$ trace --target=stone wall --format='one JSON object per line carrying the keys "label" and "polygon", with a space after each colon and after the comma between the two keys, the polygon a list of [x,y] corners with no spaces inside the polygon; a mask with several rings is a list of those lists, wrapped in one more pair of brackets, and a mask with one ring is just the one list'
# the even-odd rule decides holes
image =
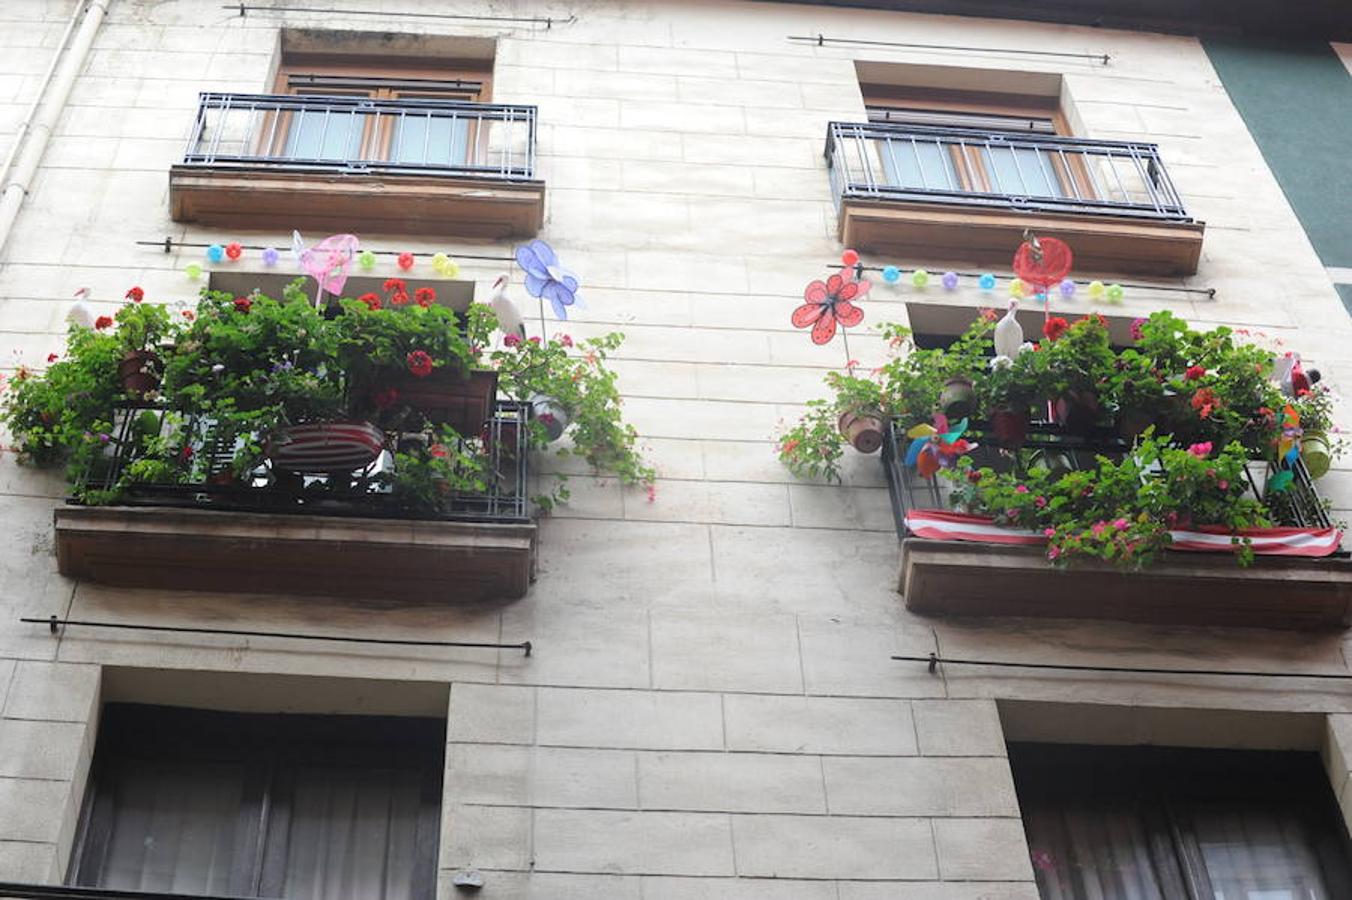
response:
{"label": "stone wall", "polygon": [[[585,281],[587,307],[562,329],[579,338],[618,328],[628,335],[617,364],[628,411],[661,471],[655,497],[576,472],[572,502],[542,524],[538,583],[521,602],[465,609],[414,596],[378,607],[310,598],[157,593],[70,582],[55,574],[50,521],[65,485],[0,454],[0,703],[0,880],[59,881],[65,869],[93,742],[101,672],[116,666],[214,672],[225,695],[235,674],[334,676],[451,684],[441,869],[485,869],[490,897],[649,900],[1030,900],[1036,896],[995,701],[1016,699],[1127,707],[1352,713],[1352,698],[1334,683],[951,669],[938,675],[889,655],[927,652],[1017,660],[1346,673],[1343,637],[1045,622],[928,620],[907,614],[895,589],[898,545],[878,459],[850,457],[844,488],[794,482],[775,460],[774,435],[847,359],[841,342],[819,349],[787,321],[806,283],[823,275],[840,255],[822,150],[827,121],[864,117],[855,60],[1055,73],[1084,136],[1156,141],[1187,204],[1208,226],[1199,274],[1173,286],[1216,287],[1216,299],[1133,288],[1113,314],[1133,316],[1168,307],[1195,321],[1261,329],[1299,349],[1337,383],[1350,376],[1348,316],[1198,44],[1190,38],[1018,23],[742,2],[575,2],[576,22],[547,28],[380,16],[231,13],[216,0],[115,0],[0,262],[0,362],[37,364],[62,346],[65,310],[79,288],[110,313],[132,283],[160,302],[193,297],[182,268],[201,254],[135,245],[164,238],[288,246],[287,234],[184,227],[167,219],[167,169],[180,155],[200,90],[265,90],[283,26],[496,36],[495,100],[539,104],[541,173],[549,185],[545,236]],[[412,650],[73,629],[58,639],[15,618],[56,614],[99,620],[480,641],[532,639],[534,656],[479,650]],[[8,145],[74,3],[8,0],[0,10],[0,147]],[[1112,62],[999,53],[801,46],[785,38],[822,32],[838,37],[1109,54]],[[904,320],[908,300],[978,307],[1002,302],[968,285],[954,295],[877,287],[867,305],[867,325]],[[375,248],[475,253],[483,247],[361,234]],[[547,14],[540,3],[477,1],[455,11],[499,15]],[[874,330],[852,333],[848,352],[869,368],[886,352]],[[487,286],[498,266],[466,260],[463,274]],[[1340,791],[1348,769],[1334,740],[1327,754]],[[382,0],[386,13],[427,11],[417,0]],[[1336,506],[1352,508],[1347,486],[1329,478]]]}

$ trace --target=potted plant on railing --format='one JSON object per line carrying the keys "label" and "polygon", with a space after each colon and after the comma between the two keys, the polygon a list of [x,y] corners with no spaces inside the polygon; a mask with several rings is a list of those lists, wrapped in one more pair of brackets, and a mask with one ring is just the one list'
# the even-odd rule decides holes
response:
{"label": "potted plant on railing", "polygon": [[1053,419],[1071,432],[1086,432],[1101,422],[1103,407],[1101,394],[1113,371],[1114,358],[1106,325],[1099,316],[1086,316],[1072,324],[1059,317],[1050,317],[1044,327],[1044,339],[1029,358],[1032,374],[1038,385],[1041,398],[1049,402]]}
{"label": "potted plant on railing", "polygon": [[[144,291],[139,287],[133,287],[126,293],[127,302],[113,317],[116,323],[116,335],[123,349],[123,355],[118,367],[118,374],[124,391],[130,396],[141,396],[158,388],[162,377],[162,361],[158,350],[160,342],[169,334],[171,327],[169,311],[161,304],[144,303]],[[96,325],[108,320],[99,319]]]}

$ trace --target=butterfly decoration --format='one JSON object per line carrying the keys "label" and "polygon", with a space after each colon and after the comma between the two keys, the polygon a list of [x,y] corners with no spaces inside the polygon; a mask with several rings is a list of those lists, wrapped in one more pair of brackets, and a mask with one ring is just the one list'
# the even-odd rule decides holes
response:
{"label": "butterfly decoration", "polygon": [[574,305],[578,299],[579,280],[575,274],[561,266],[554,250],[543,241],[538,239],[515,249],[515,259],[524,271],[524,282],[527,293],[534,297],[549,300],[557,319],[568,320],[567,308]]}
{"label": "butterfly decoration", "polygon": [[915,426],[907,431],[907,436],[912,439],[905,458],[906,465],[915,467],[920,476],[929,479],[941,468],[951,468],[959,457],[979,446],[963,437],[968,427],[968,421],[965,417],[950,429],[947,417],[941,413],[935,413],[933,424],[923,423]]}
{"label": "butterfly decoration", "polygon": [[1292,467],[1299,458],[1303,433],[1298,412],[1289,404],[1284,407],[1282,422],[1282,435],[1278,442],[1278,465],[1283,467],[1268,479],[1267,486],[1270,491],[1279,493],[1289,488],[1295,478]]}
{"label": "butterfly decoration", "polygon": [[304,271],[315,279],[321,288],[329,294],[337,296],[341,295],[348,276],[348,269],[356,254],[360,241],[355,235],[347,234],[334,235],[324,239],[308,250],[299,231],[293,231],[292,242],[292,253]]}
{"label": "butterfly decoration", "polygon": [[824,281],[816,280],[810,283],[804,291],[805,303],[796,308],[792,314],[791,321],[795,328],[811,328],[811,338],[814,344],[821,345],[829,343],[835,336],[838,327],[855,327],[863,321],[864,311],[853,303],[864,297],[872,285],[865,279],[856,279],[854,268],[844,267]]}

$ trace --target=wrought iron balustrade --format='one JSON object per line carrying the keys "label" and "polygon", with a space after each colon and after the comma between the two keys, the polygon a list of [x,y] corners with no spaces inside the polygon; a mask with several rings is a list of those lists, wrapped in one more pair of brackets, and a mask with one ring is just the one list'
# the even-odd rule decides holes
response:
{"label": "wrought iron balustrade", "polygon": [[516,181],[536,178],[536,107],[434,99],[374,99],[359,97],[215,93],[203,93],[183,161],[184,166],[308,171],[325,170],[352,174],[431,175]]}
{"label": "wrought iron balustrade", "polygon": [[[999,472],[1017,471],[1031,462],[1069,471],[1094,469],[1098,455],[1119,460],[1131,450],[1131,444],[1111,428],[1098,428],[1079,433],[1047,421],[1030,422],[1026,439],[1018,452],[1001,450],[985,422],[972,422],[965,436],[979,445],[970,455],[977,467],[990,467]],[[904,520],[908,511],[923,509],[951,510],[951,483],[939,475],[929,480],[904,463],[908,442],[905,425],[894,421],[885,431],[882,456],[898,537],[910,536]],[[1328,528],[1332,523],[1305,464],[1298,459],[1292,468],[1293,480],[1285,491],[1266,500],[1278,525],[1312,528]],[[1246,467],[1247,495],[1264,500],[1266,482],[1277,470],[1270,462],[1255,459]]]}
{"label": "wrought iron balustrade", "polygon": [[1117,216],[1169,222],[1192,222],[1163,164],[1156,144],[1098,140],[921,125],[831,122],[828,127],[826,154],[836,204],[852,199],[892,200],[974,207]]}
{"label": "wrought iron balustrade", "polygon": [[[481,434],[461,439],[461,446],[482,454],[484,490],[448,493],[435,513],[408,509],[394,496],[387,476],[396,464],[392,451],[432,440],[428,434],[418,431],[385,430],[386,450],[365,469],[338,474],[281,472],[268,460],[241,477],[231,473],[231,463],[243,437],[220,430],[208,418],[180,415],[164,407],[146,403],[119,407],[102,455],[80,487],[82,491],[115,491],[117,505],[182,507],[241,512],[289,513],[380,518],[431,518],[446,521],[527,522],[530,517],[529,499],[528,438],[529,404],[499,400]],[[147,439],[169,434],[186,435],[186,450],[151,457],[146,454]],[[167,464],[134,470],[138,461],[153,459]],[[250,438],[262,443],[265,437],[251,434]]]}

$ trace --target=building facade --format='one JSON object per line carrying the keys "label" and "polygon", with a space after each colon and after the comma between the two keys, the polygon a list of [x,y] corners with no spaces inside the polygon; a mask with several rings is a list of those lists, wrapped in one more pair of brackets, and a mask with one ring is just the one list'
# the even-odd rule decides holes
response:
{"label": "building facade", "polygon": [[[435,579],[420,569],[417,525],[340,525],[213,538],[232,512],[75,520],[61,469],[0,455],[0,896],[54,896],[12,885],[90,885],[175,896],[616,898],[616,900],[1030,900],[1043,897],[1189,896],[1208,877],[1219,897],[1339,896],[1352,752],[1342,561],[1260,562],[1243,577],[1172,561],[1169,581],[1122,574],[1111,589],[1144,605],[1183,608],[1202,594],[1215,616],[957,615],[913,610],[884,466],[852,449],[838,484],[792,478],[776,457],[783,430],[822,393],[822,376],[887,360],[885,322],[956,335],[982,308],[1005,306],[1011,259],[1028,225],[1079,250],[1073,296],[1053,298],[1056,312],[1101,312],[1119,331],[1157,309],[1296,349],[1334,385],[1349,383],[1352,326],[1335,286],[1351,265],[1338,200],[1347,178],[1315,185],[1299,180],[1296,99],[1263,92],[1266,71],[1240,46],[1184,34],[786,2],[428,3],[400,0],[285,10],[280,3],[11,0],[0,8],[0,145],[14,152],[0,201],[0,350],[7,380],[65,352],[67,317],[76,302],[111,317],[133,284],[152,302],[194,303],[203,285],[242,294],[300,271],[285,249],[349,231],[377,253],[363,279],[427,278],[446,294],[487,302],[502,269],[534,337],[625,332],[613,359],[626,415],[658,473],[652,490],[536,453],[531,478],[569,473],[570,496],[531,532],[458,531],[456,539],[506,554],[508,541],[534,577],[519,598],[457,587],[456,564],[479,576],[485,555],[465,550]],[[1106,779],[1131,786],[1230,780],[1191,813],[1178,879],[1146,886],[1151,851],[1141,836],[1114,841],[1109,806],[1073,817],[1057,786],[1083,799]],[[469,103],[445,128],[451,170],[477,146],[501,164],[497,172],[413,172],[403,137],[383,146],[384,163],[406,165],[398,174],[346,166],[368,140],[330,122],[384,104]],[[789,321],[806,287],[856,248],[873,282],[863,324],[823,346]],[[511,251],[534,237],[546,240],[582,282],[567,322],[536,309]],[[312,593],[279,574],[305,554],[335,566],[354,553],[388,589]],[[1291,823],[1280,810],[1244,838],[1227,831],[1266,776],[1307,809],[1328,805],[1333,823]],[[937,132],[986,135],[964,178],[922,174]],[[227,109],[248,109],[272,147],[226,157]],[[1055,601],[1092,607],[1109,589],[1073,571],[1039,584]],[[1223,594],[1263,583],[1278,611],[1262,621],[1226,615]],[[1093,191],[1065,186],[1106,159],[1145,180]],[[929,178],[953,179],[915,216],[916,197],[888,200],[908,164],[930,190]],[[977,579],[995,606],[1023,590],[1001,562]],[[1027,120],[1042,149],[996,152],[1007,119]],[[1345,108],[1352,75],[1322,64],[1328,111]],[[1318,595],[1316,627],[1287,628],[1281,605]],[[1352,507],[1337,467],[1317,484],[1334,517]],[[205,247],[240,243],[240,260],[207,258]],[[1144,746],[1178,749],[1168,762],[1127,752]],[[1326,156],[1329,177],[1346,172],[1346,153]],[[521,145],[494,138],[528,120]]]}

